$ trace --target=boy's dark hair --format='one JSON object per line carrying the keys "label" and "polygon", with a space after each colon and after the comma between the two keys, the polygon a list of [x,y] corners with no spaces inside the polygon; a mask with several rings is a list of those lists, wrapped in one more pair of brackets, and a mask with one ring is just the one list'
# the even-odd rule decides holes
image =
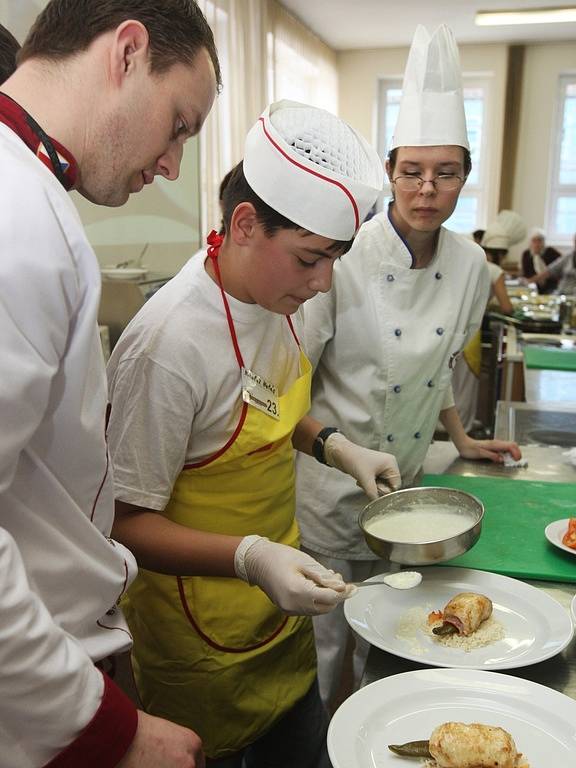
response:
{"label": "boy's dark hair", "polygon": [[[224,232],[229,231],[232,216],[237,206],[244,202],[250,203],[255,208],[257,219],[267,237],[271,237],[280,230],[286,229],[299,230],[313,234],[304,228],[288,219],[266,204],[252,189],[245,178],[242,161],[233,170],[223,190],[221,202]],[[347,241],[334,240],[332,245],[327,249],[342,255],[348,251],[352,245],[354,238]]]}
{"label": "boy's dark hair", "polygon": [[16,60],[17,54],[21,46],[16,39],[5,27],[0,24],[0,84],[9,78],[16,69]]}
{"label": "boy's dark hair", "polygon": [[150,40],[150,68],[153,73],[162,74],[178,63],[190,65],[201,49],[206,49],[212,61],[218,87],[221,88],[221,72],[212,31],[195,0],[51,0],[35,21],[23,45],[18,58],[19,64],[31,58],[61,60],[85,50],[100,35],[114,29],[126,20],[132,19],[141,22],[147,29]]}
{"label": "boy's dark hair", "polygon": [[[472,167],[471,155],[469,150],[463,147],[462,146],[463,154],[463,166],[465,178],[469,175]],[[399,147],[397,147],[389,152],[388,156],[388,160],[390,167],[391,171],[393,171],[397,160],[397,155]]]}

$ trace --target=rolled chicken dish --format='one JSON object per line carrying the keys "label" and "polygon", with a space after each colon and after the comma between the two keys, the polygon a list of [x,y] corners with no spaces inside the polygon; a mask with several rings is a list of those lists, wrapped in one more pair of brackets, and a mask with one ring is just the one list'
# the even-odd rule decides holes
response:
{"label": "rolled chicken dish", "polygon": [[465,636],[469,636],[479,628],[481,624],[491,616],[493,608],[491,600],[483,595],[471,592],[464,592],[458,594],[449,601],[441,612],[435,612],[429,616],[435,621],[441,620],[442,624],[432,630],[434,634],[441,635],[456,633]]}
{"label": "rolled chicken dish", "polygon": [[528,764],[517,750],[515,743],[511,735],[503,728],[476,723],[468,724],[457,722],[447,722],[435,728],[428,741],[418,741],[400,745],[389,745],[389,749],[399,755],[409,757],[424,757],[432,759],[425,764],[431,768],[529,768]]}

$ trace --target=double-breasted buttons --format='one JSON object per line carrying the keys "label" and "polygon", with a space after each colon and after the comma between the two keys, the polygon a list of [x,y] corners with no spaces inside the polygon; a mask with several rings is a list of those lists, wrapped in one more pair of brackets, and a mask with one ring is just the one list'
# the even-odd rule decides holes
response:
{"label": "double-breasted buttons", "polygon": [[396,328],[394,331],[394,333],[396,337],[400,337],[402,335],[402,331],[400,328]]}
{"label": "double-breasted buttons", "polygon": [[387,439],[388,442],[393,442],[394,440],[395,439],[393,434],[388,434],[386,439]]}
{"label": "double-breasted buttons", "polygon": [[441,336],[444,334],[444,330],[442,327],[438,327],[436,330],[437,335]]}
{"label": "double-breasted buttons", "polygon": [[421,432],[418,431],[414,433],[414,438],[419,439],[421,436]]}
{"label": "double-breasted buttons", "polygon": [[392,282],[396,279],[395,278],[393,274],[388,274],[386,279],[387,279],[388,282]]}
{"label": "double-breasted buttons", "polygon": [[440,272],[436,272],[435,275],[435,279],[439,280],[442,279],[442,274]]}
{"label": "double-breasted buttons", "polygon": [[427,387],[431,388],[434,387],[434,383],[433,380],[428,380],[427,383]]}
{"label": "double-breasted buttons", "polygon": [[393,391],[396,393],[400,393],[401,391],[401,386],[397,384],[393,387]]}

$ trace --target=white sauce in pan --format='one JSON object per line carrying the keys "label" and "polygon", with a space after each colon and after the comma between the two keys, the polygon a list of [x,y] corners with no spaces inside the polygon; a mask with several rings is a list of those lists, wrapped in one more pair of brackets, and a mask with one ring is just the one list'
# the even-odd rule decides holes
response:
{"label": "white sauce in pan", "polygon": [[414,506],[406,510],[392,512],[371,519],[365,525],[366,530],[378,537],[390,541],[405,543],[418,543],[444,540],[455,536],[470,528],[473,524],[473,518],[465,513],[447,512],[443,506],[428,505],[419,507]]}

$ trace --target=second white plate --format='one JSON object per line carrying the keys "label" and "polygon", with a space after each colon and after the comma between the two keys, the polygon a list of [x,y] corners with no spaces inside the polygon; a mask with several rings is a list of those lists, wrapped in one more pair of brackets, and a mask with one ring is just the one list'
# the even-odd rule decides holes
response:
{"label": "second white plate", "polygon": [[[355,596],[346,601],[344,608],[346,617],[353,630],[373,645],[400,657],[415,661],[428,666],[492,670],[512,669],[537,663],[558,654],[566,647],[572,638],[574,630],[571,618],[565,608],[544,592],[521,581],[497,574],[477,570],[451,567],[431,567],[423,569],[423,580],[420,586],[411,590],[397,591],[385,586],[359,589]],[[504,627],[505,637],[486,646],[467,651],[442,645],[423,632],[419,632],[414,642],[396,636],[399,622],[411,608],[440,609],[457,593],[470,591],[484,594],[493,601],[493,615]]]}
{"label": "second white plate", "polygon": [[555,546],[573,555],[576,555],[576,550],[570,548],[562,543],[562,539],[568,528],[569,519],[564,519],[560,520],[556,520],[545,527],[545,535],[549,542]]}
{"label": "second white plate", "polygon": [[576,750],[576,701],[556,691],[530,681],[504,674],[468,670],[426,669],[394,675],[377,681],[361,689],[345,700],[332,719],[327,738],[329,755],[334,768],[420,768],[421,762],[397,757],[388,749],[388,745],[429,738],[431,731],[440,724],[448,721],[477,722],[504,728],[512,735],[518,750],[523,753],[532,768],[571,768]]}

